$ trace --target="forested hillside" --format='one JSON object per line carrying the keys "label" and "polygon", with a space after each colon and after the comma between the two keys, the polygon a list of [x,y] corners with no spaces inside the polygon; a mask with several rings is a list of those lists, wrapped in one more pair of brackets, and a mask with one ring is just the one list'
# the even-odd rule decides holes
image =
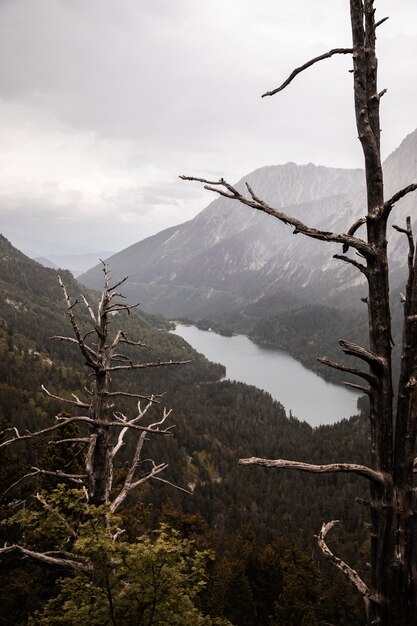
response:
{"label": "forested hillside", "polygon": [[[213,551],[213,558],[206,571],[206,584],[196,597],[196,604],[203,614],[226,619],[237,626],[357,625],[363,623],[362,607],[344,580],[324,563],[313,539],[324,521],[339,518],[344,521],[331,539],[336,551],[365,573],[369,547],[366,535],[367,509],[355,503],[355,497],[364,495],[366,488],[361,479],[305,476],[239,467],[237,459],[247,456],[294,458],[314,462],[351,461],[367,463],[367,421],[364,414],[318,430],[285,415],[283,407],[257,388],[222,380],[224,367],[209,363],[182,340],[168,332],[165,321],[134,310],[129,317],[115,316],[114,328],[120,327],[149,346],[139,349],[139,359],[192,359],[189,365],[132,372],[119,381],[127,392],[163,394],[163,403],[174,410],[170,422],[176,425],[171,437],[149,441],[149,456],[169,463],[163,478],[193,493],[189,494],[162,482],[147,482],[120,512],[129,542],[155,530],[162,521],[178,531],[181,538],[194,540],[196,547]],[[71,333],[56,270],[44,268],[19,253],[2,237],[0,241],[0,418],[4,429],[15,425],[21,432],[47,426],[64,407],[41,391],[41,383],[56,395],[84,397],[89,374],[75,347],[51,340],[51,336]],[[60,481],[51,476],[37,476],[19,482],[36,465],[54,470],[75,465],[81,450],[74,444],[65,452],[56,443],[56,437],[47,437],[32,443],[21,442],[4,448],[0,471],[1,493],[1,543],[26,542],[41,546],[51,542],[51,535],[23,533],[14,516],[33,507],[33,493],[54,490]],[[23,624],[57,592],[55,581],[63,572],[15,555],[2,556],[1,582],[3,593],[0,615],[2,623]],[[79,285],[67,272],[62,277],[72,295],[82,293],[95,302],[98,296]],[[122,477],[129,444],[117,470]]]}

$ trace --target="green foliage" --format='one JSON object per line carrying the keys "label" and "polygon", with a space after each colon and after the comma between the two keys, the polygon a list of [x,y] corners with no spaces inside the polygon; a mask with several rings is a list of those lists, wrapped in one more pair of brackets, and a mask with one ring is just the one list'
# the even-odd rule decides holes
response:
{"label": "green foliage", "polygon": [[350,310],[340,309],[323,305],[313,305],[309,304],[272,314],[265,312],[263,317],[257,322],[250,333],[250,337],[256,342],[276,346],[285,350],[302,363],[327,379],[340,381],[350,379],[346,375],[317,363],[317,357],[325,355],[334,360],[348,363],[349,359],[342,354],[338,345],[338,339],[347,338],[351,341],[355,341],[363,345],[367,345],[367,322],[366,315],[355,309]]}
{"label": "green foliage", "polygon": [[82,533],[73,548],[91,564],[91,571],[78,571],[73,577],[61,579],[59,583],[59,594],[48,602],[43,610],[28,622],[32,625],[65,626],[88,626],[108,624],[123,626],[157,625],[162,626],[227,626],[227,621],[204,616],[194,603],[205,584],[205,566],[210,553],[196,550],[192,542],[180,538],[177,532],[163,527],[151,537],[144,536],[131,543],[114,538],[118,531],[116,527],[95,523],[94,532]]}

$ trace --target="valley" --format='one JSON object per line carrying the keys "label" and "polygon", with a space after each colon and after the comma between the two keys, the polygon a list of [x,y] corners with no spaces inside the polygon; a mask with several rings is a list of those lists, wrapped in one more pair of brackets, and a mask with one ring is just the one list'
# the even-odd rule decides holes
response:
{"label": "valley", "polygon": [[[341,381],[340,373],[317,364],[316,358],[323,355],[349,363],[337,347],[340,338],[367,344],[367,312],[361,300],[366,294],[366,287],[362,276],[349,266],[333,258],[333,254],[341,254],[341,247],[334,244],[325,245],[305,237],[292,235],[292,230],[272,217],[238,205],[235,201],[220,197],[215,199],[192,220],[161,232],[111,256],[109,260],[115,279],[127,276],[126,293],[129,299],[142,302],[145,311],[159,313],[171,319],[182,319],[248,335],[257,342],[271,344],[284,349],[308,367],[327,379]],[[346,232],[357,219],[363,216],[363,171],[289,163],[257,169],[244,177],[237,184],[237,189],[244,190],[246,181],[266,201],[317,228]],[[387,197],[398,188],[414,179],[417,160],[417,131],[413,131],[385,161],[385,186]],[[405,237],[390,227],[389,238],[394,344],[399,344],[402,311],[399,294],[404,288],[407,253]],[[403,225],[408,214],[416,224],[416,199],[411,193],[396,205],[395,222]],[[100,288],[100,267],[96,266],[78,278],[87,287]]]}
{"label": "valley", "polygon": [[[209,584],[199,603],[210,615],[229,619],[235,626],[255,626],[268,623],[269,616],[280,610],[289,624],[290,616],[277,603],[278,593],[288,593],[285,571],[298,578],[309,577],[303,584],[309,597],[303,607],[321,620],[353,626],[362,622],[362,607],[347,583],[324,563],[315,546],[314,534],[324,520],[336,515],[344,519],[344,528],[336,540],[338,552],[360,566],[367,548],[361,508],[350,504],[364,489],[360,479],[331,477],[318,478],[239,467],[238,458],[252,455],[293,457],[320,462],[344,459],[367,462],[366,440],[367,419],[365,414],[315,429],[287,414],[281,404],[255,387],[224,380],[225,367],[208,362],[179,337],[171,334],[162,319],[135,310],[125,320],[116,319],[131,337],[139,338],[149,347],[139,350],[142,360],[192,359],[190,365],[161,370],[146,370],[127,376],[123,388],[127,393],[163,393],[164,403],[173,410],[174,437],[149,443],[147,454],[167,462],[166,480],[192,491],[192,495],[158,482],[139,491],[120,514],[131,538],[150,532],[161,523],[167,523],[185,537],[191,537],[200,548],[213,550],[214,559],[209,571]],[[40,390],[43,383],[56,395],[85,397],[88,375],[76,350],[51,340],[51,335],[67,334],[68,321],[55,269],[44,268],[17,251],[4,237],[0,237],[0,415],[4,439],[13,424],[22,432],[51,424],[63,406]],[[14,517],[16,502],[30,502],[32,491],[58,488],[60,481],[48,476],[20,481],[36,465],[52,472],[64,461],[49,439],[32,445],[22,442],[6,450],[0,474],[2,524],[0,528],[0,542],[33,541],[31,533],[22,538]],[[42,566],[10,557],[4,560],[0,580],[4,594],[0,617],[16,624],[26,624],[28,616],[56,592],[56,574]],[[82,294],[94,303],[99,295],[84,288],[68,272],[61,275],[72,295]],[[69,472],[80,451],[76,444],[65,460]],[[306,512],[304,502],[313,492],[314,504]],[[117,470],[123,475],[123,455]],[[42,537],[36,538],[38,547],[44,546]],[[124,411],[130,410],[126,399]],[[257,577],[262,574],[262,586]]]}

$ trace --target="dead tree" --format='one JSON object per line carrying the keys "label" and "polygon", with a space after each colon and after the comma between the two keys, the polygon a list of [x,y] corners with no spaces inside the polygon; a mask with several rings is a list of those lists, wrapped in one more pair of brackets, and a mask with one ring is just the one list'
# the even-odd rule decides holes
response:
{"label": "dead tree", "polygon": [[[123,331],[119,329],[112,337],[109,326],[116,313],[129,312],[139,305],[126,305],[119,299],[123,296],[115,290],[128,279],[126,278],[111,286],[107,264],[103,263],[104,287],[96,313],[83,295],[80,300],[72,301],[65,286],[59,278],[63,292],[74,336],[54,336],[56,340],[76,345],[92,373],[93,383],[89,389],[84,388],[88,399],[84,400],[73,394],[71,399],[55,395],[42,386],[43,391],[49,396],[71,407],[77,413],[73,415],[56,415],[54,424],[34,432],[26,431],[22,434],[14,426],[3,432],[5,440],[0,443],[0,448],[41,437],[47,437],[64,429],[71,424],[79,425],[80,436],[55,440],[54,444],[62,445],[79,443],[85,451],[83,455],[84,473],[72,474],[62,470],[51,471],[37,467],[16,482],[9,489],[27,478],[40,475],[54,476],[62,481],[68,481],[82,488],[85,492],[88,504],[97,506],[106,505],[112,514],[117,510],[130,493],[149,480],[156,480],[172,484],[159,476],[167,467],[167,463],[157,463],[151,459],[144,459],[142,453],[146,439],[150,436],[171,436],[173,426],[167,426],[166,421],[171,412],[163,407],[158,419],[146,424],[146,416],[161,403],[161,396],[149,396],[112,389],[112,373],[182,365],[190,361],[160,361],[138,363],[122,352],[123,346],[146,347],[142,342],[130,340]],[[82,566],[74,554],[59,559],[54,555],[36,552],[17,545],[0,548],[0,555],[15,551],[47,563],[73,568]],[[124,480],[115,487],[113,479],[117,457],[128,437],[135,442]],[[130,417],[115,409],[115,400],[122,397],[129,398],[137,403],[136,413]],[[91,326],[87,332],[83,333],[75,308],[82,303],[88,312]],[[47,507],[46,503],[38,498],[39,502]]]}
{"label": "dead tree", "polygon": [[[352,47],[334,49],[311,60],[293,71],[281,86],[262,95],[271,96],[287,87],[297,75],[316,63],[338,54],[351,54],[353,59],[354,99],[357,128],[364,155],[367,199],[367,214],[341,234],[316,229],[265,203],[248,184],[246,193],[242,194],[225,180],[213,181],[183,175],[182,179],[202,181],[207,189],[268,214],[293,227],[293,231],[318,240],[343,244],[343,253],[334,257],[351,265],[365,276],[368,286],[369,349],[344,340],[339,344],[344,353],[354,356],[362,362],[363,368],[348,367],[323,357],[318,360],[331,367],[357,376],[364,382],[360,384],[347,383],[368,395],[370,407],[370,467],[347,463],[318,466],[289,460],[241,459],[239,463],[322,473],[339,472],[355,473],[365,477],[370,482],[370,499],[367,505],[370,509],[371,565],[370,583],[366,584],[355,571],[333,554],[325,542],[326,535],[336,522],[324,523],[317,540],[325,556],[339,568],[365,599],[368,623],[386,626],[415,626],[417,622],[417,580],[416,491],[413,480],[416,436],[417,406],[417,259],[410,218],[404,227],[393,226],[407,237],[408,245],[408,274],[405,298],[399,382],[395,397],[393,391],[391,348],[391,320],[389,294],[387,243],[387,220],[396,203],[407,194],[417,189],[417,184],[411,184],[385,201],[380,148],[380,127],[379,104],[384,91],[377,92],[377,59],[375,50],[376,30],[387,18],[375,21],[374,0],[350,0]],[[361,238],[355,233],[366,223],[366,237]],[[357,252],[356,259],[346,255],[349,248]]]}

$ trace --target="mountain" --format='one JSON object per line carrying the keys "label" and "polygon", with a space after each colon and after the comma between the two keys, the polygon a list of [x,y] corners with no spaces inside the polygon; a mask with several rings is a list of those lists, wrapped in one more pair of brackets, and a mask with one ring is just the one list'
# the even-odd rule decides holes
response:
{"label": "mountain", "polygon": [[[208,207],[190,221],[168,229],[135,244],[108,259],[114,278],[129,276],[126,291],[130,299],[142,302],[145,310],[160,313],[172,319],[187,318],[215,329],[231,329],[248,334],[256,341],[273,344],[285,349],[309,367],[328,378],[340,379],[340,374],[318,365],[316,359],[321,354],[340,361],[337,339],[346,338],[367,345],[367,314],[361,299],[367,291],[363,276],[349,265],[334,259],[333,255],[342,253],[341,246],[317,241],[300,235],[293,236],[292,229],[274,218],[218,196]],[[236,186],[244,194],[246,181],[260,198],[314,227],[345,233],[357,219],[365,215],[364,171],[358,169],[352,170],[288,163],[258,169],[241,179]],[[408,136],[384,162],[386,198],[417,179],[417,130]],[[407,244],[405,236],[389,228],[391,286],[394,338],[397,342],[402,312],[398,293],[403,289],[407,260]],[[407,215],[411,215],[415,228],[417,216],[417,194],[409,194],[398,203],[392,213],[391,221],[404,226]],[[88,287],[99,287],[100,269],[97,265],[78,278]]]}
{"label": "mountain", "polygon": [[40,255],[32,250],[23,250],[23,253],[27,255],[30,258],[35,260],[45,267],[69,269],[75,277],[88,269],[100,259],[104,260],[115,253],[112,251],[106,251],[86,252],[75,254],[63,253],[57,254],[53,253],[44,255]]}
{"label": "mountain", "polygon": [[[122,251],[109,259],[114,276],[129,275],[127,286],[129,296],[143,300],[146,310],[156,310],[167,316],[226,318],[262,299],[275,298],[277,308],[301,301],[302,297],[297,291],[309,285],[319,300],[329,288],[328,274],[332,266],[324,267],[321,274],[313,271],[313,267],[323,266],[323,250],[319,244],[299,237],[289,237],[290,231],[274,219],[222,198],[217,198],[202,212],[189,222],[163,231]],[[246,180],[253,187],[257,194],[275,206],[282,208],[318,227],[326,227],[338,217],[338,212],[354,215],[350,197],[361,186],[363,175],[360,170],[345,170],[289,163],[285,165],[264,167],[251,173],[239,182],[237,187],[243,191]],[[96,267],[80,276],[80,281],[89,286],[97,286],[100,268]]]}
{"label": "mountain", "polygon": [[57,265],[52,261],[46,257],[33,257],[34,260],[45,267],[53,268],[54,269],[58,269],[59,266]]}
{"label": "mountain", "polygon": [[[340,246],[315,241],[302,236],[292,236],[292,230],[273,218],[240,205],[234,201],[219,197],[193,219],[181,225],[169,228],[110,257],[109,261],[114,277],[130,276],[126,288],[130,298],[142,301],[146,310],[159,312],[168,317],[186,316],[193,319],[206,318],[232,322],[242,328],[250,328],[254,321],[272,312],[287,311],[307,303],[352,308],[365,292],[362,276],[350,267],[332,258],[333,253],[341,253]],[[260,198],[317,228],[346,232],[356,219],[364,215],[364,173],[361,169],[352,170],[288,163],[284,165],[263,167],[242,178],[236,186],[242,192],[247,181]],[[417,178],[417,130],[404,140],[401,145],[385,162],[386,198]],[[391,236],[393,271],[397,281],[400,269],[406,264],[405,237],[393,232]],[[394,211],[396,221],[403,225],[407,214],[416,215],[417,198],[410,194],[398,204]],[[98,287],[100,279],[100,267],[96,266],[80,276],[78,280],[90,287]]]}

